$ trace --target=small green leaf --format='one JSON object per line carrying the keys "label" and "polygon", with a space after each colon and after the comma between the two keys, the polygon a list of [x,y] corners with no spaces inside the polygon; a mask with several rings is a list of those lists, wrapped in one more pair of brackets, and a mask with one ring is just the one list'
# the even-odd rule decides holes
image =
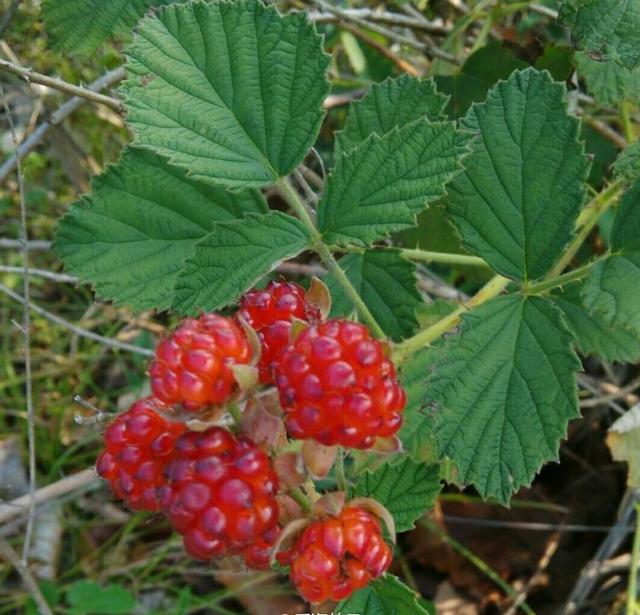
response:
{"label": "small green leaf", "polygon": [[350,105],[343,130],[337,133],[336,146],[338,151],[347,152],[359,145],[374,133],[381,137],[388,133],[395,127],[401,127],[422,118],[433,121],[445,119],[443,110],[449,98],[437,92],[434,79],[418,79],[404,75],[398,78],[388,79],[379,84],[374,84],[361,100]]}
{"label": "small green leaf", "polygon": [[214,222],[242,218],[246,213],[266,211],[266,204],[259,191],[230,192],[202,184],[188,177],[184,171],[170,165],[160,157],[148,151],[129,149],[124,154],[118,164],[110,167],[92,182],[92,193],[82,198],[59,222],[54,248],[64,262],[67,271],[94,285],[97,295],[103,299],[113,300],[118,304],[129,304],[137,310],[153,308],[164,309],[169,308],[173,286],[186,258],[192,255],[195,244],[211,231]]}
{"label": "small green leaf", "polygon": [[473,106],[465,117],[464,125],[480,135],[473,143],[473,153],[464,161],[465,171],[457,176],[449,187],[448,213],[460,232],[467,248],[482,257],[499,273],[517,279],[534,279],[546,274],[570,239],[585,196],[585,180],[588,174],[589,162],[578,139],[579,121],[567,113],[565,85],[551,81],[549,73],[528,69],[513,74],[508,81],[499,83],[491,90],[485,103]]}
{"label": "small green leaf", "polygon": [[374,472],[362,472],[355,486],[354,497],[371,497],[387,508],[394,518],[397,532],[403,532],[412,529],[415,521],[431,509],[441,488],[439,464],[429,464],[419,463],[406,456],[397,461],[385,464]]}
{"label": "small green leaf", "polygon": [[568,284],[562,291],[557,291],[553,297],[556,304],[563,312],[568,326],[575,335],[578,349],[585,355],[594,354],[607,361],[623,361],[634,362],[640,358],[640,338],[631,334],[627,329],[610,327],[598,312],[589,313],[583,305],[581,294],[583,283]]}
{"label": "small green leaf", "polygon": [[132,612],[136,605],[134,597],[130,592],[121,586],[112,584],[102,587],[92,581],[84,580],[73,583],[67,590],[66,597],[70,607],[70,615],[126,615]]}
{"label": "small green leaf", "polygon": [[579,49],[584,49],[593,57],[603,60],[613,60],[630,69],[640,64],[640,0],[566,0],[560,8],[559,21],[570,28],[572,37]]}
{"label": "small green leaf", "polygon": [[629,180],[640,178],[640,140],[638,140],[628,146],[620,153],[613,166],[615,176]]}
{"label": "small green leaf", "polygon": [[431,615],[434,611],[429,610],[419,602],[419,596],[396,577],[386,573],[383,577],[374,581],[364,588],[356,592],[349,598],[339,604],[336,610],[343,614],[372,615]]}
{"label": "small green leaf", "polygon": [[171,163],[186,169],[193,177],[212,184],[233,187],[261,186],[273,183],[290,172],[300,163],[313,143],[324,115],[321,104],[328,91],[325,73],[329,60],[322,50],[322,40],[303,12],[280,16],[273,6],[267,7],[257,0],[220,1],[174,4],[139,23],[133,45],[128,49],[128,78],[123,87],[128,123],[134,131],[134,144],[151,148],[170,159]]}
{"label": "small green leaf", "polygon": [[572,339],[562,320],[561,313],[549,301],[536,297],[528,298],[511,295],[497,298],[463,316],[460,332],[435,351],[434,368],[427,389],[427,397],[436,412],[434,430],[442,455],[450,458],[459,471],[460,479],[465,484],[473,483],[484,498],[494,497],[505,504],[519,487],[529,484],[542,463],[557,458],[560,439],[565,436],[568,421],[578,415],[575,373],[580,369],[580,363],[571,347]]}
{"label": "small green leaf", "polygon": [[429,374],[437,354],[435,348],[427,348],[418,352],[402,364],[400,370],[400,377],[401,383],[407,395],[407,405],[404,412],[403,423],[398,435],[405,449],[416,461],[425,462],[437,460],[436,445],[433,435],[433,425],[432,412],[426,405],[427,383],[429,379]]}
{"label": "small green leaf", "polygon": [[499,80],[508,78],[514,70],[527,68],[527,63],[516,57],[511,50],[499,41],[495,41],[481,47],[467,58],[460,72],[456,75],[435,76],[435,80],[439,90],[451,96],[446,110],[450,118],[458,118],[465,114],[473,102],[480,102],[484,100],[490,88]]}
{"label": "small green leaf", "polygon": [[[423,302],[416,285],[415,264],[402,257],[398,251],[388,250],[368,250],[362,253],[349,254],[340,259],[339,264],[369,308],[377,321],[388,336],[397,341],[412,334],[417,327],[416,310]],[[354,311],[354,307],[342,288],[332,276],[326,279],[332,295],[332,316],[348,316]]]}
{"label": "small green leaf", "polygon": [[635,337],[640,336],[640,311],[638,307],[640,299],[640,251],[632,251],[627,253],[612,256],[596,264],[591,270],[582,290],[582,299],[584,307],[591,313],[598,314],[606,326],[613,329],[628,329]]}
{"label": "small green leaf", "polygon": [[612,61],[596,61],[583,52],[577,52],[575,57],[579,75],[585,79],[588,90],[599,104],[603,106],[615,106],[625,99],[633,100],[640,96],[640,68],[630,70]]}
{"label": "small green leaf", "polygon": [[173,307],[182,314],[190,314],[217,309],[233,302],[245,291],[284,260],[295,256],[310,245],[307,231],[300,221],[279,211],[260,215],[251,214],[247,219],[214,224],[214,230],[196,245],[194,254],[187,262],[176,282]]}
{"label": "small green leaf", "polygon": [[371,135],[364,143],[342,156],[328,178],[318,211],[318,223],[326,241],[330,243],[367,245],[391,232],[415,226],[416,215],[428,204],[444,194],[446,183],[461,170],[461,160],[467,152],[468,134],[457,131],[453,122],[429,123],[424,119],[400,128],[395,128],[384,136]]}
{"label": "small green leaf", "polygon": [[125,38],[130,34],[130,30],[149,8],[172,3],[176,0],[44,0],[42,7],[42,15],[47,32],[54,42],[56,48],[72,51],[85,52],[92,52],[109,37]]}

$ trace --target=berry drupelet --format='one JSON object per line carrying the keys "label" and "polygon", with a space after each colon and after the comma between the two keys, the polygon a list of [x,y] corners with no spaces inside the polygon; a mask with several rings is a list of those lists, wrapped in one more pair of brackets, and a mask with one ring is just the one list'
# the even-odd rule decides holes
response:
{"label": "berry drupelet", "polygon": [[185,410],[196,411],[208,405],[220,405],[229,400],[238,389],[231,367],[235,364],[248,364],[252,357],[251,347],[241,327],[232,319],[213,313],[205,314],[198,319],[187,318],[170,335],[159,343],[155,352],[155,358],[150,367],[151,384],[154,394],[162,401],[169,404],[182,404]]}
{"label": "berry drupelet", "polygon": [[362,449],[372,447],[377,437],[390,437],[399,430],[407,397],[397,379],[394,366],[386,356],[382,344],[372,337],[364,325],[341,319],[333,319],[324,323],[312,325],[300,334],[285,350],[275,367],[276,381],[281,403],[287,415],[286,424],[289,435],[299,439],[312,438],[325,445],[339,445]]}
{"label": "berry drupelet", "polygon": [[241,298],[239,314],[257,333],[262,347],[262,353],[259,365],[261,384],[273,384],[273,365],[278,359],[283,350],[289,343],[290,334],[293,318],[311,322],[319,320],[319,310],[308,302],[305,297],[305,290],[297,284],[284,281],[271,281],[264,290],[255,290],[248,292]]}
{"label": "berry drupelet", "polygon": [[122,500],[135,510],[158,511],[161,506],[162,488],[165,484],[163,469],[165,464],[173,455],[175,442],[185,429],[184,424],[168,420],[157,412],[167,409],[165,405],[152,397],[135,402],[130,409],[116,418],[107,428],[104,435],[105,450],[98,457],[96,468],[99,475],[107,480],[115,496]]}
{"label": "berry drupelet", "polygon": [[300,594],[311,603],[319,603],[329,600],[338,601],[346,599],[355,591],[364,587],[372,580],[381,576],[390,566],[392,559],[392,551],[383,539],[379,521],[373,514],[359,507],[346,506],[338,516],[314,522],[304,530],[291,549],[277,553],[277,560],[284,565],[290,564],[290,579]]}
{"label": "berry drupelet", "polygon": [[165,510],[175,530],[182,535],[186,551],[194,558],[205,561],[226,555],[242,554],[249,565],[255,566],[266,559],[260,552],[277,538],[278,508],[275,498],[278,486],[277,479],[267,455],[248,439],[237,439],[225,428],[211,427],[202,432],[186,432],[176,443],[176,455],[166,469],[168,484],[164,500]]}

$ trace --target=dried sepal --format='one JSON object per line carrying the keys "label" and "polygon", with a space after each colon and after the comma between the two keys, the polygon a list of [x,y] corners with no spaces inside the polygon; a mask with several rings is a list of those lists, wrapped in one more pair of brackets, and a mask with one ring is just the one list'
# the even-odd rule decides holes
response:
{"label": "dried sepal", "polygon": [[309,327],[309,323],[307,321],[294,317],[291,320],[291,326],[289,338],[290,343],[294,343],[298,336]]}
{"label": "dried sepal", "polygon": [[399,454],[403,452],[403,445],[400,439],[396,436],[391,436],[387,437],[378,437],[369,451],[384,455]]}
{"label": "dried sepal", "polygon": [[236,317],[243,330],[252,350],[252,356],[251,365],[258,365],[262,354],[262,346],[258,335],[254,328],[241,316],[238,314]]}
{"label": "dried sepal", "polygon": [[282,485],[288,489],[291,489],[300,486],[307,478],[302,460],[299,454],[292,452],[279,454],[273,461],[273,467]]}
{"label": "dried sepal", "polygon": [[302,448],[302,458],[307,469],[314,478],[319,479],[326,477],[329,473],[334,464],[337,453],[337,446],[326,446],[314,440],[310,439],[304,441]]}
{"label": "dried sepal", "polygon": [[336,491],[327,493],[320,497],[313,505],[313,513],[319,516],[329,516],[334,517],[340,514],[341,511],[344,507],[346,499],[346,494],[342,491]]}
{"label": "dried sepal", "polygon": [[253,399],[248,401],[243,414],[241,433],[249,438],[259,446],[277,450],[286,445],[287,441],[286,430],[282,419],[268,411],[262,404],[260,399]]}
{"label": "dried sepal", "polygon": [[312,519],[308,518],[294,519],[284,527],[278,539],[272,549],[271,559],[273,562],[278,552],[288,549],[292,546],[299,535],[312,523]]}
{"label": "dried sepal", "polygon": [[234,364],[230,366],[230,368],[236,382],[239,386],[241,391],[245,394],[255,388],[259,380],[259,369],[252,365]]}
{"label": "dried sepal", "polygon": [[312,276],[309,288],[306,293],[306,298],[307,302],[318,309],[321,319],[325,320],[328,318],[331,311],[332,299],[329,289],[317,276]]}

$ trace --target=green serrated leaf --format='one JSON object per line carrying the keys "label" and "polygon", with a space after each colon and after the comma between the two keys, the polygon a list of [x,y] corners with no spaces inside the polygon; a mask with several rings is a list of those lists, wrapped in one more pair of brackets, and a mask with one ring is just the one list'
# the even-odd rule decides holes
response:
{"label": "green serrated leaf", "polygon": [[465,114],[473,102],[480,102],[485,99],[488,91],[498,80],[507,78],[514,70],[527,68],[527,63],[516,57],[511,50],[499,41],[495,41],[481,47],[467,58],[460,72],[456,75],[436,76],[435,81],[440,91],[451,96],[446,110],[450,118],[458,118]]}
{"label": "green serrated leaf", "polygon": [[42,7],[42,16],[47,32],[54,42],[56,48],[70,51],[85,52],[93,51],[108,38],[114,37],[119,38],[128,37],[132,28],[150,8],[172,3],[176,0],[44,0]]}
{"label": "green serrated leaf", "polygon": [[640,178],[640,140],[638,140],[628,146],[620,153],[613,166],[615,176],[629,180]]}
{"label": "green serrated leaf", "polygon": [[613,60],[630,69],[640,64],[640,0],[567,0],[562,4],[559,14],[559,21],[571,28],[571,35],[578,48],[586,50],[591,56],[604,60]]}
{"label": "green serrated leaf", "polygon": [[640,177],[625,191],[621,199],[611,232],[610,242],[613,250],[618,251],[640,250]]}
{"label": "green serrated leaf", "polygon": [[563,322],[559,310],[543,298],[510,295],[497,298],[463,316],[460,333],[447,341],[436,353],[431,379],[427,386],[427,398],[436,411],[434,431],[442,455],[451,459],[459,471],[461,481],[466,484],[473,483],[484,498],[494,497],[505,504],[519,487],[529,484],[542,463],[557,458],[560,439],[565,436],[568,421],[578,415],[575,372],[580,369],[580,362],[571,348],[572,339]]}
{"label": "green serrated leaf", "polygon": [[132,612],[136,605],[134,597],[130,592],[123,587],[115,584],[110,584],[103,587],[92,581],[82,580],[74,583],[66,590],[66,597],[70,607],[69,613],[73,615],[126,615]]}
{"label": "green serrated leaf", "polygon": [[578,349],[585,355],[594,354],[607,361],[635,361],[640,358],[640,338],[631,334],[628,330],[610,327],[599,313],[589,313],[583,305],[581,295],[583,284],[574,283],[567,286],[553,295],[554,302],[562,311],[568,326],[575,335]]}
{"label": "green serrated leaf", "polygon": [[134,144],[151,148],[168,157],[171,163],[187,169],[193,177],[214,185],[230,187],[254,187],[272,184],[295,168],[306,154],[316,138],[324,113],[320,106],[329,89],[325,74],[329,59],[322,51],[322,40],[303,12],[280,16],[274,7],[267,7],[257,0],[220,1],[174,4],[140,22],[132,46],[128,48],[127,79],[123,86],[128,123],[134,131]]}
{"label": "green serrated leaf", "polygon": [[424,119],[400,128],[395,128],[383,137],[372,135],[362,144],[340,158],[328,178],[318,211],[318,223],[325,240],[330,243],[367,245],[393,232],[414,226],[417,214],[428,204],[444,194],[446,183],[461,170],[461,160],[467,152],[468,134],[457,131],[453,122],[429,123]]}
{"label": "green serrated leaf", "polygon": [[396,577],[386,573],[383,577],[374,581],[364,588],[358,591],[337,606],[336,610],[343,614],[374,615],[430,615],[432,611],[427,610],[418,600],[419,596]]}
{"label": "green serrated leaf", "polygon": [[245,291],[284,260],[295,256],[310,245],[309,235],[302,223],[294,218],[278,211],[260,215],[250,214],[247,219],[215,224],[213,231],[196,245],[194,255],[187,261],[176,282],[173,306],[181,314],[193,314],[203,311],[210,311],[232,303]]}
{"label": "green serrated leaf", "polygon": [[[398,341],[412,334],[417,327],[416,310],[424,302],[416,286],[415,264],[402,257],[400,252],[391,250],[369,250],[361,253],[349,254],[340,259],[339,264],[369,308],[385,333],[394,340]],[[327,282],[332,295],[332,316],[349,316],[354,310],[354,306],[334,277],[328,277]]]}
{"label": "green serrated leaf", "polygon": [[349,151],[359,145],[374,133],[381,137],[388,133],[395,127],[401,127],[422,118],[433,121],[445,119],[443,110],[449,98],[438,92],[433,79],[417,79],[407,75],[387,80],[379,84],[374,84],[361,100],[350,105],[343,130],[336,134],[336,151]]}
{"label": "green serrated leaf", "polygon": [[170,306],[172,292],[178,273],[194,250],[195,244],[211,231],[214,222],[243,218],[246,213],[266,212],[266,202],[258,191],[231,192],[203,184],[188,177],[184,171],[168,164],[165,160],[149,151],[128,148],[118,163],[93,180],[91,194],[82,198],[59,222],[54,248],[65,264],[66,270],[94,286],[98,297],[120,304],[128,304],[137,310],[156,308],[162,310]]}
{"label": "green serrated leaf", "polygon": [[583,306],[591,313],[598,314],[608,328],[628,330],[635,336],[640,336],[640,312],[638,308],[640,297],[640,251],[634,251],[628,253],[611,256],[605,260],[598,262],[591,270],[585,281],[582,291]]}
{"label": "green serrated leaf", "polygon": [[441,488],[439,464],[430,464],[418,463],[409,457],[405,457],[392,463],[388,463],[373,472],[363,472],[359,477],[354,489],[354,497],[371,497],[387,508],[394,518],[397,533],[413,529],[415,521],[431,509]]}
{"label": "green serrated leaf", "polygon": [[466,247],[483,258],[499,273],[517,279],[536,279],[548,271],[571,238],[585,195],[585,182],[589,169],[589,162],[578,139],[579,121],[567,113],[565,85],[551,81],[550,74],[531,69],[517,71],[505,82],[500,82],[491,90],[485,103],[472,106],[462,124],[479,135],[473,143],[473,153],[464,160],[465,171],[457,176],[449,187],[448,214],[460,232]]}
{"label": "green serrated leaf", "polygon": [[407,403],[404,414],[403,423],[398,435],[405,449],[414,460],[421,462],[435,461],[437,457],[437,449],[433,434],[433,422],[431,410],[426,407],[427,384],[430,372],[437,354],[434,348],[427,348],[415,354],[401,365],[400,374],[401,383],[407,395]]}
{"label": "green serrated leaf", "polygon": [[587,54],[583,52],[577,52],[575,57],[579,75],[585,79],[588,90],[599,104],[605,106],[615,106],[625,99],[634,99],[640,96],[640,68],[630,70],[612,61],[603,62],[594,60]]}

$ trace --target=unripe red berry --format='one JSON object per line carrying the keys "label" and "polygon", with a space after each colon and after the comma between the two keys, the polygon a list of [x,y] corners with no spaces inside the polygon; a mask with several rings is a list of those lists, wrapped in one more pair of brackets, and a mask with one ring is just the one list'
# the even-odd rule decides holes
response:
{"label": "unripe red berry", "polygon": [[118,416],[107,428],[104,435],[105,450],[99,455],[96,466],[98,474],[108,482],[114,495],[125,502],[134,510],[158,511],[161,507],[162,489],[166,482],[163,473],[164,465],[173,455],[175,442],[185,429],[184,423],[167,420],[157,412],[167,409],[164,404],[151,396],[134,403],[128,411]]}
{"label": "unripe red berry", "polygon": [[286,425],[290,436],[301,439],[312,438],[326,445],[339,445],[356,448],[370,448],[375,442],[376,437],[394,436],[402,424],[402,413],[406,404],[406,394],[397,379],[394,365],[386,356],[382,344],[372,337],[364,325],[341,319],[333,319],[324,323],[313,325],[298,335],[294,342],[286,348],[275,367],[276,381],[281,403],[287,415]]}
{"label": "unripe red berry", "polygon": [[[226,428],[212,427],[202,432],[186,432],[176,443],[176,456],[166,468],[168,483],[165,501],[165,509],[175,530],[183,535],[185,550],[196,559],[207,560],[225,555],[241,554],[250,547],[267,545],[274,537],[273,531],[278,522],[278,508],[275,496],[278,488],[277,479],[267,455],[248,439],[236,439]],[[247,553],[250,562],[260,559],[258,551]]]}
{"label": "unripe red berry", "polygon": [[329,600],[338,601],[346,599],[355,591],[367,585],[370,581],[379,577],[389,568],[392,560],[392,551],[383,539],[379,521],[373,514],[361,508],[346,506],[338,516],[314,522],[303,531],[291,549],[277,554],[277,558],[280,563],[290,565],[290,579],[300,594],[311,603],[319,603]]}
{"label": "unripe red berry", "polygon": [[229,400],[238,388],[231,367],[235,364],[246,364],[250,362],[252,354],[249,342],[241,328],[233,319],[213,313],[205,314],[198,319],[187,318],[166,338],[159,343],[155,352],[155,358],[150,367],[151,385],[154,393],[159,399],[168,404],[182,404],[185,410],[194,411],[209,405],[219,405]]}
{"label": "unripe red berry", "polygon": [[262,353],[259,365],[261,383],[270,385],[273,381],[273,365],[278,359],[282,351],[289,343],[290,334],[293,318],[310,322],[314,322],[320,318],[318,309],[306,301],[304,288],[295,283],[283,281],[271,281],[264,290],[254,290],[246,293],[240,300],[240,308],[238,314],[257,332],[261,345]]}

